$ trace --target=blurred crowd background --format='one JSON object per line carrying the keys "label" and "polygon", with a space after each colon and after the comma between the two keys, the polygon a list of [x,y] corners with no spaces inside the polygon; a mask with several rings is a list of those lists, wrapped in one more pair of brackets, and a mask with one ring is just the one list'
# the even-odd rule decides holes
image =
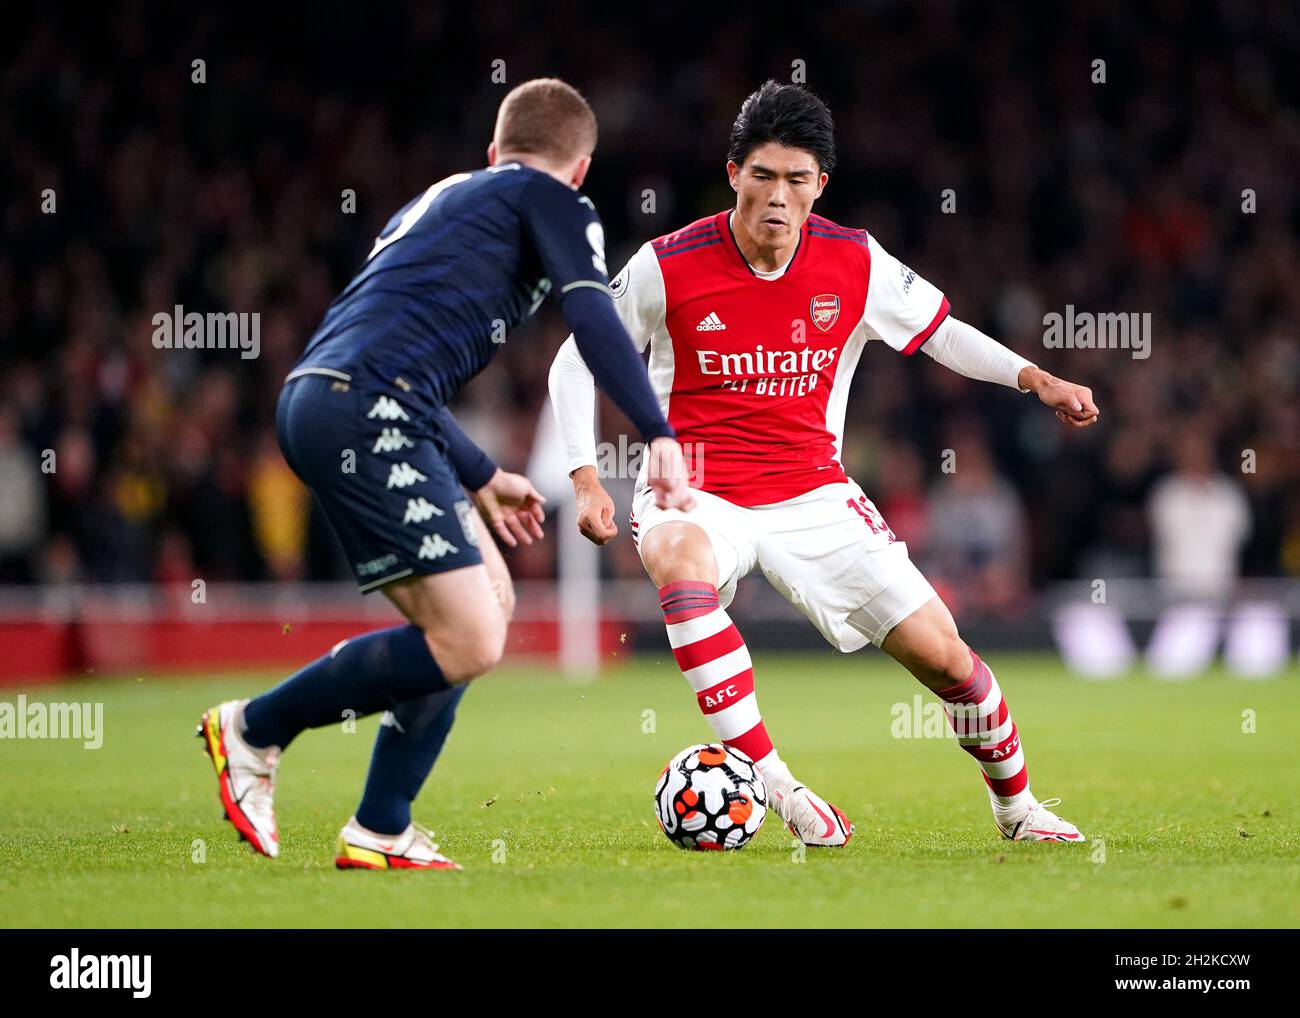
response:
{"label": "blurred crowd background", "polygon": [[[331,536],[279,456],[271,424],[280,382],[391,212],[439,177],[483,164],[497,102],[512,84],[553,73],[582,88],[599,114],[601,137],[587,190],[603,216],[613,270],[644,241],[732,204],[724,169],[727,133],[741,100],[769,76],[787,81],[798,67],[836,115],[840,163],[817,211],[872,234],[949,296],[955,313],[1057,374],[1091,385],[1103,413],[1098,427],[1074,434],[1030,397],[960,378],[924,357],[905,359],[874,343],[863,357],[849,404],[844,463],[962,614],[1012,614],[1046,583],[1065,578],[1156,576],[1184,589],[1221,590],[1237,576],[1300,576],[1300,16],[1294,3],[1086,4],[1056,12],[982,3],[825,4],[740,20],[700,6],[624,7],[555,2],[525,13],[506,0],[470,4],[316,5],[308,12],[197,12],[176,4],[6,11],[0,111],[0,583],[347,578]],[[455,410],[469,432],[507,468],[524,468],[546,400],[545,371],[567,330],[550,306],[515,334]],[[188,311],[259,311],[262,355],[154,349],[152,316],[179,303]],[[1110,349],[1044,350],[1044,314],[1088,311],[1152,313],[1150,357]],[[518,577],[554,576],[555,540],[509,556]],[[618,577],[643,575],[625,529],[601,566]],[[616,441],[623,422],[609,409],[604,437]],[[943,450],[955,450],[957,472],[943,473]],[[955,212],[942,212],[943,190],[955,192]]]}

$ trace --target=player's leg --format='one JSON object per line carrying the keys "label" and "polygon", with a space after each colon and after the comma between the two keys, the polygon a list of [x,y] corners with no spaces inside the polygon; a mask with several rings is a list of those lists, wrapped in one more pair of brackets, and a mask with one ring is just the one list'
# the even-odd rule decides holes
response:
{"label": "player's leg", "polygon": [[874,506],[854,481],[830,485],[786,503],[755,511],[759,534],[759,563],[770,583],[804,613],[835,648],[849,653],[870,642],[886,651],[944,700],[948,717],[961,738],[961,744],[982,766],[999,827],[1008,837],[1082,841],[1076,829],[1050,813],[1030,795],[1017,731],[993,674],[961,640],[951,616]]}
{"label": "player's leg", "polygon": [[283,390],[277,412],[277,431],[286,460],[313,493],[339,537],[363,591],[383,589],[409,623],[348,639],[273,689],[250,701],[229,701],[207,712],[199,729],[215,765],[225,814],[258,851],[275,856],[279,842],[271,803],[280,753],[304,730],[387,709],[407,700],[449,690],[493,667],[504,648],[505,626],[478,548],[471,507],[432,435],[400,406],[401,395],[361,391],[343,380],[312,376],[291,381]]}
{"label": "player's leg", "polygon": [[[962,748],[980,764],[998,827],[1006,837],[1017,840],[1085,841],[1077,828],[1056,816],[1032,795],[1019,733],[999,684],[990,669],[962,640],[950,612],[941,599],[934,596],[889,629],[879,646],[912,673],[923,684],[943,700],[946,716]],[[878,615],[890,615],[890,609],[884,601],[874,608]],[[889,600],[888,588],[881,596]]]}
{"label": "player's leg", "polygon": [[403,702],[440,694],[457,694],[463,684],[494,667],[504,649],[505,625],[485,567],[478,563],[455,571],[399,580],[386,592],[412,622],[365,634],[343,642],[265,694],[248,701],[228,701],[205,713],[200,729],[218,772],[219,785],[227,815],[241,835],[263,854],[277,856],[279,839],[273,811],[274,784],[281,752],[304,730],[340,724],[344,720],[395,708]]}
{"label": "player's leg", "polygon": [[[432,507],[448,507],[413,529],[402,530],[404,495],[377,513],[342,513],[334,502],[322,498],[322,484],[313,486],[345,544],[365,547],[350,558],[375,551],[379,540],[399,551],[378,557],[388,572],[374,583],[408,620],[407,624],[367,633],[347,640],[273,689],[249,702],[244,712],[244,738],[251,746],[286,748],[300,732],[390,709],[405,701],[449,690],[494,668],[504,649],[506,625],[478,546],[473,513],[451,472],[430,451],[419,465],[426,478],[424,500]],[[431,559],[422,553],[421,538],[432,536],[441,552]],[[464,515],[449,512],[452,506],[464,506]]]}
{"label": "player's leg", "polygon": [[[720,742],[737,748],[754,760],[769,790],[769,803],[808,845],[844,845],[853,829],[840,811],[798,784],[774,747],[757,705],[752,660],[743,638],[725,609],[739,577],[751,569],[756,555],[734,508],[699,492],[697,509],[691,514],[658,511],[650,501],[639,500],[638,549],[647,572],[659,590],[666,628],[676,661],[695,694],[701,710]],[[693,515],[704,525],[686,520]],[[729,513],[730,524],[719,517]]]}
{"label": "player's leg", "polygon": [[495,600],[486,566],[478,564],[452,571],[397,580],[382,590],[408,620],[407,624],[371,632],[346,640],[275,688],[249,702],[244,711],[244,738],[250,745],[286,748],[301,732],[392,709],[402,702],[453,689],[494,668],[504,648],[505,624]]}
{"label": "player's leg", "polygon": [[[789,772],[772,745],[760,714],[754,689],[753,666],[745,641],[720,602],[719,565],[714,543],[700,525],[682,520],[670,520],[651,527],[639,536],[638,549],[647,572],[658,589],[668,637],[677,663],[694,692],[702,712],[720,741],[738,748],[756,762],[765,782]],[[725,567],[734,584],[737,556],[729,547],[722,552],[729,560]]]}
{"label": "player's leg", "polygon": [[[467,687],[464,683],[402,703],[383,714],[362,799],[356,813],[340,834],[335,863],[341,867],[385,868],[389,866],[432,868],[448,868],[453,865],[437,852],[437,845],[422,846],[411,816],[412,805],[439,756],[453,724],[458,703]],[[508,623],[513,613],[515,598],[508,568],[477,512],[474,519],[491,587],[504,621]]]}

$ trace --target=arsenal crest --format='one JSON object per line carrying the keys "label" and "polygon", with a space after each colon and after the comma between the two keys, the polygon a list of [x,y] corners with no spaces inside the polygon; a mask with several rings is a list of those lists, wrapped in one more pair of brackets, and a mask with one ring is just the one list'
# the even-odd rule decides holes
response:
{"label": "arsenal crest", "polygon": [[812,297],[810,305],[810,317],[813,324],[822,332],[827,332],[833,327],[838,318],[840,311],[840,298],[833,294],[822,294]]}

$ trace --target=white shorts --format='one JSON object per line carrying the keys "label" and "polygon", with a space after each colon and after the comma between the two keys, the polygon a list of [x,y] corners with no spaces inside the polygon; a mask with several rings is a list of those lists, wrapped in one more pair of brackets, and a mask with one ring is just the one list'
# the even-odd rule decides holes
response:
{"label": "white shorts", "polygon": [[905,543],[897,540],[855,481],[825,485],[793,499],[759,507],[742,507],[705,492],[693,490],[697,505],[690,512],[658,509],[650,488],[639,484],[630,519],[636,543],[655,526],[681,520],[699,525],[711,542],[718,567],[720,603],[726,608],[734,597],[737,582],[758,564],[769,583],[811,621],[833,647],[847,653],[872,643],[879,647],[892,628],[937,595],[932,587],[908,557]]}

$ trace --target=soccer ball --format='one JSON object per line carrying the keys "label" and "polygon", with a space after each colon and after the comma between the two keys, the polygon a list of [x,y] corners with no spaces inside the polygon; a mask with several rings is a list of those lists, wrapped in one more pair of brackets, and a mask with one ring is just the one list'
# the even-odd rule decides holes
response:
{"label": "soccer ball", "polygon": [[698,744],[684,749],[666,765],[656,785],[655,806],[660,827],[668,838],[680,847],[699,850],[739,849],[748,843],[761,827],[766,814],[767,794],[765,784],[750,758],[739,750],[719,744]]}

